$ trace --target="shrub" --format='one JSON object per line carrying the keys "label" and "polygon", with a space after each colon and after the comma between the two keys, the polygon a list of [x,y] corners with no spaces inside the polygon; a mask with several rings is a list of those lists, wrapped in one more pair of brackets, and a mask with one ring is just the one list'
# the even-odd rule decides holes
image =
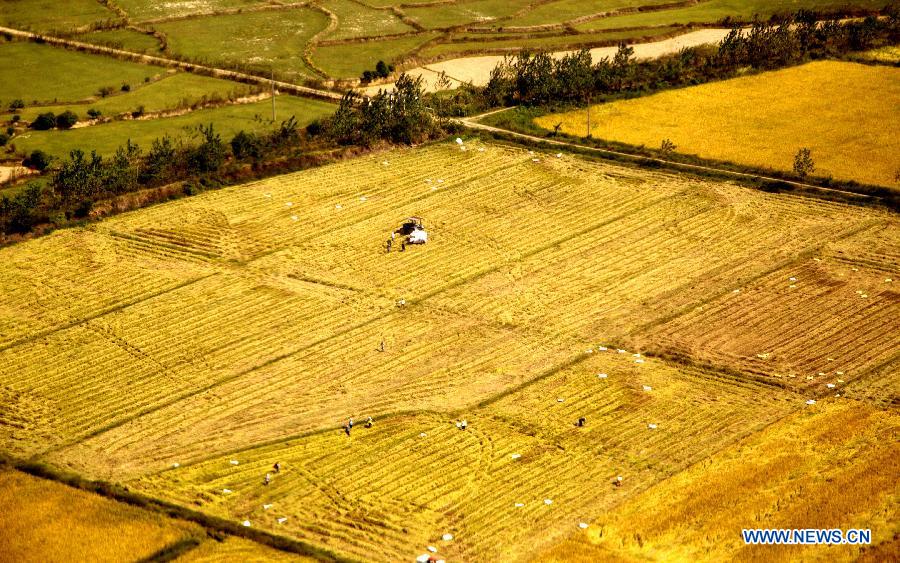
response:
{"label": "shrub", "polygon": [[123,83],[121,87],[121,91],[124,92],[130,92],[131,88],[131,87],[129,84],[125,83]]}
{"label": "shrub", "polygon": [[38,130],[48,130],[53,128],[56,124],[56,116],[51,112],[47,112],[39,115],[37,117],[31,124],[31,128]]}
{"label": "shrub", "polygon": [[242,130],[232,138],[230,143],[233,155],[238,159],[251,158],[255,160],[262,156],[262,144],[256,135],[247,133]]}
{"label": "shrub", "polygon": [[47,169],[51,163],[52,157],[43,151],[39,150],[34,150],[29,156],[24,159],[23,165],[36,170],[43,171]]}
{"label": "shrub", "polygon": [[115,88],[110,86],[105,86],[101,88],[100,88],[97,93],[101,98],[103,98],[107,97],[115,92]]}
{"label": "shrub", "polygon": [[56,117],[56,126],[60,129],[69,129],[75,125],[78,121],[78,116],[73,111],[68,110],[61,114]]}
{"label": "shrub", "polygon": [[9,105],[9,111],[15,111],[19,109],[21,109],[25,107],[24,101],[20,99],[14,99]]}
{"label": "shrub", "polygon": [[8,142],[10,137],[6,134],[0,134],[0,147],[5,146]]}
{"label": "shrub", "polygon": [[87,115],[92,119],[97,119],[102,116],[102,112],[96,108],[92,108],[87,111]]}

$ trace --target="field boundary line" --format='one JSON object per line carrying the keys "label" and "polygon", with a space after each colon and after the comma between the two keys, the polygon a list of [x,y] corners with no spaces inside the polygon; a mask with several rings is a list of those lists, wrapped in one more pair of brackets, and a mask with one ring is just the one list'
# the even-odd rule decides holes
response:
{"label": "field boundary line", "polygon": [[[832,193],[868,201],[883,201],[881,197],[850,191],[804,183],[793,180],[772,177],[754,173],[738,171],[704,165],[678,162],[657,157],[640,155],[626,152],[584,145],[572,142],[541,137],[485,124],[478,122],[482,118],[502,111],[506,111],[514,108],[514,106],[466,118],[456,119],[455,122],[469,129],[485,131],[489,133],[521,139],[541,144],[566,147],[616,157],[623,157],[638,162],[653,162],[668,167],[710,173],[744,179],[761,180],[786,184],[795,187],[816,192]],[[798,192],[801,196],[804,192]]]}
{"label": "field boundary line", "polygon": [[24,460],[0,452],[0,467],[5,466],[37,478],[53,481],[75,489],[80,490],[171,518],[195,523],[208,531],[240,538],[281,551],[310,557],[320,561],[339,563],[349,563],[357,561],[317,545],[257,528],[245,527],[238,523],[148,495],[132,491],[127,486],[102,480],[91,480],[74,473],[64,471],[43,463]]}
{"label": "field boundary line", "polygon": [[220,272],[212,272],[212,273],[183,282],[176,285],[130,301],[122,303],[106,309],[98,313],[81,318],[50,329],[39,332],[0,347],[0,352],[4,352],[11,349],[77,326],[100,318],[110,313],[116,312],[183,288],[220,274]]}
{"label": "field boundary line", "polygon": [[200,546],[207,539],[191,536],[168,544],[148,556],[137,561],[137,563],[160,563],[172,561],[177,559]]}

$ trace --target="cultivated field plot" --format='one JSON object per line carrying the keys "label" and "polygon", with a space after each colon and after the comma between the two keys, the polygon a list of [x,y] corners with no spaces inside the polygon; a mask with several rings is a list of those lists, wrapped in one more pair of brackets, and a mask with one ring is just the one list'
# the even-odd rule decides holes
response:
{"label": "cultivated field plot", "polygon": [[204,538],[205,532],[200,526],[174,520],[51,481],[37,478],[14,470],[0,469],[0,503],[4,507],[0,514],[0,557],[5,561],[129,561],[149,557],[169,546],[183,540]]}
{"label": "cultivated field plot", "polygon": [[[757,75],[664,92],[643,98],[621,101],[592,107],[592,136],[637,145],[659,147],[664,138],[673,141],[679,152],[759,167],[791,171],[795,154],[802,147],[810,147],[816,167],[814,175],[898,188],[897,173],[900,169],[900,141],[895,133],[900,127],[900,69],[851,63],[823,61]],[[561,122],[565,133],[581,136],[585,131],[586,116],[584,110],[561,114],[553,114],[537,118],[538,125],[548,129]]]}
{"label": "cultivated field plot", "polygon": [[[95,97],[101,87],[110,86],[117,92],[123,83],[137,85],[165,74],[166,70],[160,67],[132,63],[94,55],[66,50],[51,46],[19,41],[0,42],[0,111],[5,112],[11,100],[20,99],[27,105],[69,102],[74,102]],[[54,68],[53,73],[39,71]]]}
{"label": "cultivated field plot", "polygon": [[[197,127],[213,124],[216,131],[226,143],[240,130],[251,132],[268,132],[294,115],[299,126],[303,127],[312,121],[332,114],[335,108],[334,104],[314,99],[283,95],[276,98],[276,123],[272,124],[272,98],[257,101],[253,98],[235,101],[244,103],[227,104],[220,107],[180,112],[174,109],[170,118],[165,111],[161,117],[150,116],[146,119],[118,120],[106,123],[68,130],[30,131],[13,138],[18,150],[26,151],[40,149],[59,158],[66,158],[71,150],[78,149],[88,152],[95,150],[102,155],[111,155],[130,140],[147,152],[153,141],[166,135],[186,144],[193,144],[198,137]],[[166,96],[157,100],[162,103],[166,102]],[[169,99],[177,105],[182,103]]]}
{"label": "cultivated field plot", "polygon": [[[428,545],[440,545],[439,554],[453,560],[492,560],[523,557],[540,545],[547,545],[614,504],[797,407],[803,399],[790,393],[722,381],[702,372],[681,370],[653,361],[636,365],[631,353],[597,352],[574,366],[479,409],[461,411],[455,415],[470,424],[465,432],[454,426],[454,418],[433,413],[387,418],[370,429],[357,428],[349,439],[338,430],[233,453],[131,484],[136,488],[175,499],[225,517],[245,519],[365,560],[401,561]],[[261,482],[276,460],[285,467],[268,487]],[[616,488],[609,483],[618,475],[627,475],[626,487]],[[591,422],[579,429],[573,423],[582,415]],[[441,541],[445,532],[455,536],[452,541]]]}
{"label": "cultivated field plot", "polygon": [[293,80],[315,75],[304,60],[307,44],[317,34],[326,29],[330,19],[323,13],[306,7],[287,10],[261,11],[213,16],[200,19],[181,19],[153,25],[155,29],[165,34],[169,48],[172,53],[210,64],[229,63],[251,66],[259,72],[266,73],[272,68]]}
{"label": "cultivated field plot", "polygon": [[[900,471],[895,461],[900,454],[900,428],[896,414],[853,401],[834,401],[809,407],[724,450],[629,501],[603,517],[565,548],[546,554],[541,560],[563,560],[582,549],[590,560],[675,559],[795,561],[799,559],[857,560],[882,561],[896,557]],[[834,527],[871,529],[874,548],[851,546],[745,546],[740,539],[741,528],[761,526],[768,528]]]}
{"label": "cultivated field plot", "polygon": [[[222,103],[251,95],[252,88],[244,84],[183,72],[167,71],[151,82],[132,84],[125,82],[115,85],[116,92],[108,97],[92,96],[87,100],[74,104],[27,106],[18,112],[24,121],[31,122],[41,113],[51,112],[57,115],[66,111],[73,111],[81,121],[89,121],[88,110],[97,109],[103,116],[113,119],[119,117],[129,117],[137,113],[146,115],[157,113],[183,111],[190,109],[192,105],[205,103]],[[121,92],[121,84],[128,84],[129,92]]]}
{"label": "cultivated field plot", "polygon": [[[159,205],[0,250],[0,449],[126,484],[139,491],[364,560],[409,560],[431,545],[450,560],[516,559],[556,544],[643,491],[799,410],[846,400],[840,393],[887,408],[879,416],[893,422],[897,388],[898,304],[891,280],[900,279],[900,222],[882,210],[757,191],[721,182],[641,170],[471,140],[394,150]],[[427,246],[384,252],[389,232],[408,216],[422,216],[430,233]],[[262,481],[276,461],[285,467],[267,487]],[[358,421],[349,438],[339,427],[351,416]],[[872,488],[879,496],[894,490],[879,480]]]}

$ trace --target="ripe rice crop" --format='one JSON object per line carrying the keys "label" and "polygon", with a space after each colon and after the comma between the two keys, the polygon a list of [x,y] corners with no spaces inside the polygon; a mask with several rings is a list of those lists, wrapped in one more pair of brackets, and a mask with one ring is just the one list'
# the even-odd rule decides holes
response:
{"label": "ripe rice crop", "polygon": [[[892,187],[898,187],[896,174],[900,166],[900,142],[894,132],[899,131],[900,69],[836,61],[820,61],[785,69],[669,91],[629,100],[623,100],[592,107],[591,132],[594,137],[657,148],[665,138],[675,143],[678,152],[753,166],[790,171],[797,151],[802,147],[809,147],[816,166],[815,175]],[[563,114],[551,114],[536,119],[537,124],[550,130],[559,122],[563,122],[562,131],[579,137],[585,134],[586,115],[583,109]]]}
{"label": "ripe rice crop", "polygon": [[[515,558],[568,541],[570,532],[782,418],[840,392],[881,406],[896,403],[897,304],[888,279],[898,279],[897,218],[886,211],[760,191],[723,183],[466,140],[463,151],[455,142],[386,152],[181,199],[0,249],[0,449],[124,484],[138,491],[361,560],[409,560],[431,545],[450,560]],[[409,216],[421,216],[429,233],[429,244],[385,251],[390,232]],[[286,466],[267,487],[262,481],[277,460]],[[348,438],[340,428],[351,416],[358,422]]]}

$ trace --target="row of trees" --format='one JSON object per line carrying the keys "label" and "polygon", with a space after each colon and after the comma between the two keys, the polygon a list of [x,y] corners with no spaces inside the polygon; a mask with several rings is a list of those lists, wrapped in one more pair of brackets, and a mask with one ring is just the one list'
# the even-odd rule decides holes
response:
{"label": "row of trees", "polygon": [[587,49],[557,59],[546,53],[523,53],[515,57],[508,57],[493,70],[488,84],[479,93],[481,105],[488,107],[517,104],[542,105],[558,102],[584,101],[591,95],[601,96],[658,89],[729,77],[743,69],[768,69],[781,67],[810,59],[830,57],[900,41],[900,20],[897,9],[887,8],[885,18],[868,17],[862,20],[844,21],[833,20],[819,21],[819,15],[810,11],[802,11],[779,22],[755,22],[747,31],[735,27],[717,47],[691,47],[669,56],[646,60],[636,60],[632,48],[622,43],[613,58],[605,58],[594,65]]}
{"label": "row of trees", "polygon": [[343,98],[334,114],[321,124],[321,132],[340,145],[370,146],[380,140],[397,143],[414,144],[441,134],[441,124],[433,118],[433,111],[428,105],[422,87],[422,78],[402,74],[397,80],[393,91],[380,91],[371,98],[362,96],[351,90]]}

